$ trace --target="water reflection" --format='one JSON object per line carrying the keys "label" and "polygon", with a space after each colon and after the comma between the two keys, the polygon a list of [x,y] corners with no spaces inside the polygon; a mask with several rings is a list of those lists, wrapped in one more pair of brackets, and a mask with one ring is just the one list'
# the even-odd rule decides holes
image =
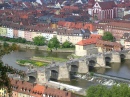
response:
{"label": "water reflection", "polygon": [[112,70],[116,72],[118,72],[120,70],[121,64],[122,63],[112,63],[111,66]]}
{"label": "water reflection", "polygon": [[[48,56],[52,57],[50,56],[54,57],[67,58],[67,56],[71,53],[53,53],[44,51],[28,50],[18,50],[20,51],[11,52],[11,53],[4,56],[3,57],[2,59],[4,63],[6,63],[11,66],[12,66],[17,69],[22,70],[27,70],[27,68],[25,67],[20,66],[16,64],[16,60],[23,59],[28,59],[33,56]],[[113,75],[114,76],[126,78],[130,79],[130,60],[124,60],[126,61],[121,61],[123,62],[119,64],[113,63],[108,65],[112,67],[110,68],[97,68],[93,69],[92,67],[88,68],[91,70],[89,71],[94,71],[98,73],[109,75]],[[76,80],[72,80],[69,82],[63,82],[65,83],[72,84],[70,85],[78,86],[84,88],[88,87],[92,85],[96,85],[98,83],[94,82],[88,82],[87,80],[81,79],[74,79]]]}
{"label": "water reflection", "polygon": [[95,68],[95,70],[97,73],[104,74],[106,70],[106,68]]}
{"label": "water reflection", "polygon": [[111,75],[119,77],[126,78],[130,79],[130,74],[129,76],[130,72],[130,63],[129,65],[130,61],[130,60],[126,60],[121,63],[117,64],[118,63],[113,63],[111,64],[111,68],[110,69],[106,69],[106,72],[103,74],[110,75]]}
{"label": "water reflection", "polygon": [[4,63],[10,65],[8,66],[13,66],[15,68],[19,70],[27,70],[27,68],[22,66],[20,66],[16,64],[16,60],[25,59],[30,59],[30,57],[37,56],[42,56],[46,57],[44,56],[55,57],[66,58],[67,60],[67,56],[71,54],[72,53],[58,53],[50,52],[42,51],[30,50],[22,49],[14,52],[10,52],[12,53],[3,56],[2,60]]}

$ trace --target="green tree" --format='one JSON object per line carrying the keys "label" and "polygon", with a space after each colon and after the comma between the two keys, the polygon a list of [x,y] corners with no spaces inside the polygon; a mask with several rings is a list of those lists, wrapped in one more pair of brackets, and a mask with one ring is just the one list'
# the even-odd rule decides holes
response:
{"label": "green tree", "polygon": [[66,41],[62,44],[62,48],[74,48],[74,46],[71,42],[67,41]]}
{"label": "green tree", "polygon": [[103,40],[108,41],[114,41],[114,39],[113,35],[109,32],[105,32],[102,38]]}
{"label": "green tree", "polygon": [[26,43],[26,39],[24,38],[19,37],[19,38],[14,39],[15,42],[22,43]]}
{"label": "green tree", "polygon": [[36,36],[38,37],[34,37],[33,40],[34,44],[38,46],[46,45],[45,44],[46,38],[42,36]]}
{"label": "green tree", "polygon": [[48,47],[52,50],[54,47],[57,51],[57,47],[58,49],[60,47],[60,43],[57,38],[58,37],[53,37],[53,38],[49,40],[48,45]]}
{"label": "green tree", "polygon": [[[5,66],[0,58],[0,61],[0,88],[5,87],[7,87],[8,91],[8,92],[10,95],[9,97],[11,97],[11,93],[13,93],[10,91],[12,91],[9,77],[8,77],[7,73],[11,73],[12,74],[16,73],[22,76],[26,75],[25,74],[23,71],[19,71],[10,66],[9,67],[6,63]],[[5,43],[4,42],[2,46],[0,43],[0,57],[1,59],[2,57],[2,56],[9,53],[13,50],[17,50],[11,46],[8,45],[10,44]]]}
{"label": "green tree", "polygon": [[130,86],[129,88],[127,84],[121,84],[120,86],[116,85],[115,85],[110,88],[109,88],[105,86],[100,85],[94,86],[92,86],[88,89],[86,95],[87,93],[86,97],[130,97],[130,91],[129,93],[130,89]]}

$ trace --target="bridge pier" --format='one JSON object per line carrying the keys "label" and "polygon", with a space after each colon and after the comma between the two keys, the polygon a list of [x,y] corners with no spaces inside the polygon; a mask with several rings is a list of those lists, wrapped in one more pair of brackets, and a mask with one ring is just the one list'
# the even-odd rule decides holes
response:
{"label": "bridge pier", "polygon": [[[89,63],[87,62],[85,61],[87,60],[79,60],[79,62],[78,73],[85,73],[89,72],[89,65],[88,67]],[[87,63],[88,63],[88,64],[87,65]]]}
{"label": "bridge pier", "polygon": [[24,81],[29,81],[29,77],[27,76],[25,76],[24,79]]}
{"label": "bridge pier", "polygon": [[42,84],[47,82],[48,80],[47,76],[47,72],[43,71],[41,72],[37,72],[37,83]]}
{"label": "bridge pier", "polygon": [[105,67],[106,65],[106,63],[103,55],[99,55],[101,56],[97,56],[97,61],[95,67]]}
{"label": "bridge pier", "polygon": [[112,57],[111,62],[114,63],[120,63],[121,62],[121,58],[119,53],[117,52],[113,53],[112,52]]}
{"label": "bridge pier", "polygon": [[58,80],[65,81],[70,81],[70,76],[69,71],[66,64],[62,66],[59,66],[59,69]]}
{"label": "bridge pier", "polygon": [[129,52],[125,54],[125,59],[130,59],[130,50]]}

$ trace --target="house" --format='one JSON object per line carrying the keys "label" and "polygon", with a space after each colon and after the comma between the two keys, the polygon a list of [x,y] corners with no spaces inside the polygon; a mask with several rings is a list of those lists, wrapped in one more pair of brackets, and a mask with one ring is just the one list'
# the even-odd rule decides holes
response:
{"label": "house", "polygon": [[44,37],[48,40],[49,40],[54,37],[57,33],[55,30],[56,29],[46,28],[45,28],[43,32],[40,34]]}
{"label": "house", "polygon": [[12,38],[14,37],[13,33],[14,35],[13,30],[12,28],[11,28],[7,28],[7,37]]}
{"label": "house", "polygon": [[31,94],[30,92],[30,97],[43,97],[43,95],[45,91],[45,86],[40,85],[36,84],[33,88]]}
{"label": "house", "polygon": [[25,38],[25,37],[24,34],[25,36],[24,32],[26,31],[22,30],[18,30],[18,37]]}
{"label": "house", "polygon": [[98,35],[99,35],[103,36],[105,31],[104,29],[106,25],[104,24],[94,24],[95,28],[97,31]]}
{"label": "house", "polygon": [[75,44],[79,41],[85,38],[88,38],[90,35],[91,34],[89,30],[85,30],[81,29],[82,30],[67,29],[58,29],[56,30],[57,32],[57,36],[56,34],[57,39],[61,42],[59,43],[65,43],[63,42],[68,41],[72,43],[73,44]]}
{"label": "house", "polygon": [[46,86],[45,91],[43,95],[43,97],[77,97],[72,93],[68,91],[64,90],[63,90],[52,88]]}
{"label": "house", "polygon": [[130,37],[126,39],[124,45],[125,49],[129,49],[130,47]]}
{"label": "house", "polygon": [[128,11],[130,4],[130,2],[124,2],[117,4],[118,10],[118,16],[119,18],[123,18],[123,16],[126,16],[124,15],[129,14],[129,9]]}
{"label": "house", "polygon": [[102,20],[103,19],[109,19],[110,18],[111,19],[117,17],[117,7],[114,1],[108,1],[104,2],[96,2],[93,7],[89,8],[88,9],[88,13],[94,17],[96,19]]}
{"label": "house", "polygon": [[74,45],[76,46],[75,49],[75,54],[78,56],[83,56],[87,55],[96,54],[99,52],[98,48],[96,46],[97,40],[101,39],[101,36],[99,35],[93,34],[92,33],[88,39],[83,39],[76,43],[78,44]]}
{"label": "house", "polygon": [[30,95],[32,91],[33,87],[37,84],[30,83],[25,81],[18,80],[10,79],[11,83],[12,86],[11,86],[13,93],[12,91],[13,97],[30,97]]}
{"label": "house", "polygon": [[24,38],[28,41],[32,41],[32,32],[26,30],[25,32],[24,30]]}
{"label": "house", "polygon": [[1,26],[0,29],[0,36],[7,36],[7,28],[5,26]]}
{"label": "house", "polygon": [[84,39],[80,41],[75,45],[76,47],[75,46],[76,50],[75,48],[75,54],[78,56],[83,56],[87,55],[94,54],[98,53],[98,51],[95,47],[95,46],[97,39]]}
{"label": "house", "polygon": [[13,29],[13,33],[14,37],[13,35],[14,38],[18,38],[18,30],[17,29]]}
{"label": "house", "polygon": [[79,29],[77,30],[82,29],[87,29],[91,32],[92,32],[96,29],[95,28],[94,24],[90,23],[74,22],[60,21],[58,23],[58,27],[60,28],[64,28],[75,29]]}
{"label": "house", "polygon": [[3,86],[3,87],[0,88],[0,97],[9,97],[8,90],[8,88]]}
{"label": "house", "polygon": [[124,33],[121,39],[120,40],[121,45],[125,47],[123,48],[129,48],[130,46],[130,41],[129,43],[130,37],[130,33]]}
{"label": "house", "polygon": [[102,51],[114,51],[112,50],[117,51],[121,51],[123,47],[122,47],[120,43],[107,41],[102,40],[98,40],[96,43],[97,48],[98,47],[100,47],[104,50]]}
{"label": "house", "polygon": [[[14,78],[10,78],[12,93],[12,97],[51,97],[55,96],[56,97],[76,97],[74,94],[66,90],[63,90],[52,88],[45,86],[34,83],[30,83],[25,81],[17,80],[12,79]],[[5,91],[3,92],[7,94],[7,91]],[[2,91],[4,90],[0,90],[0,92]],[[1,97],[3,97],[2,95]]]}
{"label": "house", "polygon": [[129,24],[130,22],[120,21],[114,21],[116,22],[111,22],[107,24],[104,30],[112,33],[116,40],[116,41],[120,41],[120,40],[124,33],[129,33],[130,31],[130,25]]}
{"label": "house", "polygon": [[38,18],[38,22],[41,23],[50,23],[51,22],[51,18],[54,16],[51,15],[44,15],[46,16],[42,16]]}

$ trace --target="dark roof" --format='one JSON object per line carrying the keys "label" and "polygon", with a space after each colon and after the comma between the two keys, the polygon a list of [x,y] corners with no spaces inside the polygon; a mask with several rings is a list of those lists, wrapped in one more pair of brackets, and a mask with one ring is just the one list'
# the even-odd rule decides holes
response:
{"label": "dark roof", "polygon": [[117,7],[114,1],[108,1],[104,2],[98,2],[98,3],[102,9],[113,9],[113,7]]}

